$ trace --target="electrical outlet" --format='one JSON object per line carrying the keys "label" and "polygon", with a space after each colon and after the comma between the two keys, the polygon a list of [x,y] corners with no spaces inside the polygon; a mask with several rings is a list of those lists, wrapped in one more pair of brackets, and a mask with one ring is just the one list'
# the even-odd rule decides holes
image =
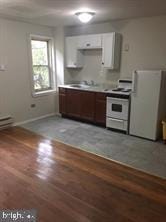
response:
{"label": "electrical outlet", "polygon": [[31,104],[31,108],[35,108],[36,106],[36,104]]}
{"label": "electrical outlet", "polygon": [[124,47],[124,51],[128,52],[129,50],[129,44],[125,44]]}
{"label": "electrical outlet", "polygon": [[6,69],[5,65],[0,65],[0,71],[5,71]]}

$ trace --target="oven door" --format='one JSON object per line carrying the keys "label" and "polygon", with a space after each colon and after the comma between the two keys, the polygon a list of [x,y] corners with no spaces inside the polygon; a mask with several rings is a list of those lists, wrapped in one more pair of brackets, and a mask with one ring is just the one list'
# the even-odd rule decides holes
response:
{"label": "oven door", "polygon": [[123,99],[117,98],[107,97],[107,114],[106,112],[107,117],[116,118],[114,119],[128,120],[129,104],[129,100],[127,99]]}

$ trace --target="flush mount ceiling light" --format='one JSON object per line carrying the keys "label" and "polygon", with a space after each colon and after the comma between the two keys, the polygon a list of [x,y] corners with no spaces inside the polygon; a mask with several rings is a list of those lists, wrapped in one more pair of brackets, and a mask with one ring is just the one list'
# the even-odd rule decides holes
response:
{"label": "flush mount ceiling light", "polygon": [[79,12],[75,13],[75,14],[82,23],[87,23],[92,19],[95,14],[94,12]]}

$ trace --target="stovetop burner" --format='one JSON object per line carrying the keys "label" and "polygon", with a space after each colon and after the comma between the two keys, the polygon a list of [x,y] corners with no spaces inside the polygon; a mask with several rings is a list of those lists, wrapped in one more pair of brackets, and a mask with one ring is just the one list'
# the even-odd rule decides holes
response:
{"label": "stovetop burner", "polygon": [[131,89],[122,89],[124,90],[120,90],[123,92],[131,92]]}
{"label": "stovetop burner", "polygon": [[114,88],[116,89],[112,89],[112,91],[117,92],[131,92],[131,89],[125,88]]}
{"label": "stovetop burner", "polygon": [[116,89],[112,89],[112,91],[119,92],[126,89],[122,88],[114,88]]}
{"label": "stovetop burner", "polygon": [[132,89],[131,91],[132,85],[132,81],[130,80],[124,80],[120,79],[118,82],[118,83],[117,87],[110,90],[110,93],[114,94],[114,96],[118,96],[118,97],[122,95],[123,96],[130,96]]}

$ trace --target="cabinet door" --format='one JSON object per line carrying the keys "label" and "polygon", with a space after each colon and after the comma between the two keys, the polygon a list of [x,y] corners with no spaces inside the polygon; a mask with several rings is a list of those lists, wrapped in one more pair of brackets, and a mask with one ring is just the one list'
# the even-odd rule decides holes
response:
{"label": "cabinet door", "polygon": [[115,38],[115,33],[111,33],[107,34],[103,34],[102,43],[103,48],[102,55],[102,63],[104,67],[112,69],[114,68],[114,54]]}
{"label": "cabinet door", "polygon": [[81,102],[81,118],[85,120],[94,121],[95,113],[95,93],[93,92],[81,91],[80,104]]}
{"label": "cabinet door", "polygon": [[67,95],[66,99],[67,111],[67,115],[74,117],[78,117],[82,116],[79,114],[81,114],[80,109],[81,98],[80,97],[80,92],[79,90],[67,89],[67,94],[65,95]]}
{"label": "cabinet door", "polygon": [[66,114],[66,95],[64,94],[60,94],[59,97],[59,112],[62,114]]}
{"label": "cabinet door", "polygon": [[107,34],[103,34],[102,37],[102,64],[105,68],[112,69],[119,69],[120,63],[121,45],[121,35],[117,33],[109,33]]}
{"label": "cabinet door", "polygon": [[101,42],[102,40],[102,36],[99,34],[95,35],[90,35],[80,36],[78,47],[78,48],[83,49],[90,49],[101,48],[102,46]]}
{"label": "cabinet door", "polygon": [[106,94],[104,93],[96,93],[95,111],[95,122],[104,126],[106,125]]}
{"label": "cabinet door", "polygon": [[64,114],[66,114],[66,89],[65,88],[61,88],[60,86],[59,91],[59,113]]}
{"label": "cabinet door", "polygon": [[66,67],[69,68],[81,68],[83,65],[83,55],[81,51],[77,49],[79,48],[78,47],[79,37],[66,37],[65,47],[66,61]]}

